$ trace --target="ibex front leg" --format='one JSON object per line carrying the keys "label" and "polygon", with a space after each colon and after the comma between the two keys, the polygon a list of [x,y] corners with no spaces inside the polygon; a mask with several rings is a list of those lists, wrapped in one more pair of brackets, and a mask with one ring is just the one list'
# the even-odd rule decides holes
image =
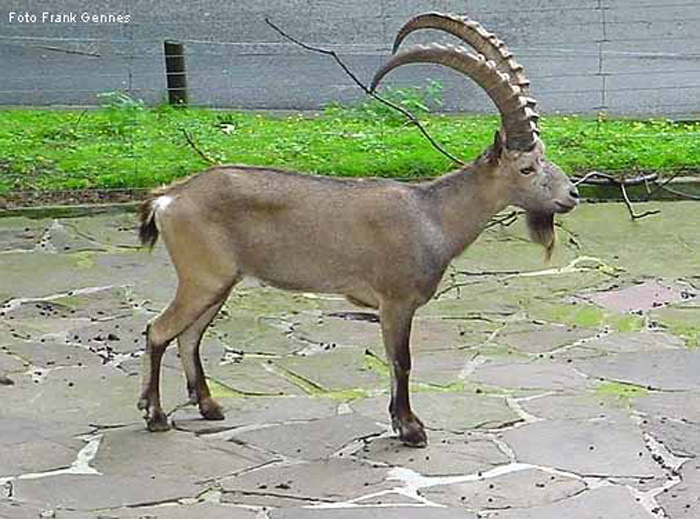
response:
{"label": "ibex front leg", "polygon": [[399,303],[388,302],[382,304],[380,310],[383,339],[388,361],[391,369],[391,401],[389,409],[392,420],[392,426],[405,445],[412,447],[426,447],[427,439],[423,424],[413,413],[410,406],[409,389],[409,378],[411,367],[410,338],[413,315],[415,311],[414,307]]}

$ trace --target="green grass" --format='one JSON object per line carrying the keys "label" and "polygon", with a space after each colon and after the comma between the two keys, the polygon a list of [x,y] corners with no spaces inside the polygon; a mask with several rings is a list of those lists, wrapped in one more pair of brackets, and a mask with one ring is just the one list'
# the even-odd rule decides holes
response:
{"label": "green grass", "polygon": [[[206,154],[220,162],[272,166],[322,174],[347,176],[421,177],[437,175],[453,168],[451,162],[433,149],[415,128],[406,125],[400,117],[368,102],[352,107],[331,107],[316,115],[292,115],[283,117],[251,113],[197,109],[149,108],[124,96],[115,96],[101,109],[86,111],[57,111],[11,110],[0,111],[0,191],[146,187],[155,186],[204,169],[207,165],[186,142],[182,129],[186,129]],[[700,123],[675,123],[663,120],[633,121],[594,119],[561,116],[543,119],[541,126],[549,157],[571,174],[595,169],[601,171],[648,171],[669,172],[679,168],[700,169],[700,140],[694,134],[700,132]],[[421,119],[434,137],[456,155],[470,161],[488,146],[499,123],[496,116],[451,116],[422,113]],[[409,97],[405,104],[422,112],[432,108]]]}

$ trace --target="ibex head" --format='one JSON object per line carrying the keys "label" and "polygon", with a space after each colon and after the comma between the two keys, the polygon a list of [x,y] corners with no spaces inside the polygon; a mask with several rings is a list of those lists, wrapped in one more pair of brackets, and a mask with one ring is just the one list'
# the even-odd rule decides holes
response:
{"label": "ibex head", "polygon": [[[468,76],[485,90],[500,112],[502,123],[501,130],[496,133],[493,144],[484,157],[492,167],[492,174],[504,179],[508,186],[510,203],[527,211],[527,221],[532,240],[544,246],[550,257],[554,244],[553,214],[569,212],[577,205],[579,196],[575,186],[557,165],[545,158],[545,147],[539,136],[538,120],[539,116],[535,110],[536,102],[530,95],[529,83],[522,66],[517,63],[504,43],[478,23],[465,17],[438,13],[426,13],[414,17],[399,30],[394,45],[395,55],[376,72],[372,84],[372,89],[393,69],[405,64],[419,62],[434,63],[449,67]],[[453,34],[476,50],[478,55],[470,54],[466,47],[440,44],[416,45],[396,54],[403,40],[413,31],[426,28],[439,29]]]}

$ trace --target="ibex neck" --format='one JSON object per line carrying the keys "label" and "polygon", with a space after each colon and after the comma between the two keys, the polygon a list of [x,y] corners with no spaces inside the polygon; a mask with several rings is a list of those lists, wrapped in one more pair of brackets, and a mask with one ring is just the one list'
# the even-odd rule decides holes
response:
{"label": "ibex neck", "polygon": [[442,231],[447,243],[450,260],[464,251],[466,247],[476,240],[492,217],[510,204],[507,183],[495,173],[493,167],[486,163],[476,163],[466,166],[460,170],[437,179],[428,185],[428,190],[437,208]]}

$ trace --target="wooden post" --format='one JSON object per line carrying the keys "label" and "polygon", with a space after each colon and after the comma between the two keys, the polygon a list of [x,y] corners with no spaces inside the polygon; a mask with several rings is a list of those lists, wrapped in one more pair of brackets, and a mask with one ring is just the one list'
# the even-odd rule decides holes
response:
{"label": "wooden post", "polygon": [[171,41],[164,41],[164,48],[167,85],[169,104],[177,106],[186,106],[188,102],[186,69],[185,62],[185,49],[183,44]]}

